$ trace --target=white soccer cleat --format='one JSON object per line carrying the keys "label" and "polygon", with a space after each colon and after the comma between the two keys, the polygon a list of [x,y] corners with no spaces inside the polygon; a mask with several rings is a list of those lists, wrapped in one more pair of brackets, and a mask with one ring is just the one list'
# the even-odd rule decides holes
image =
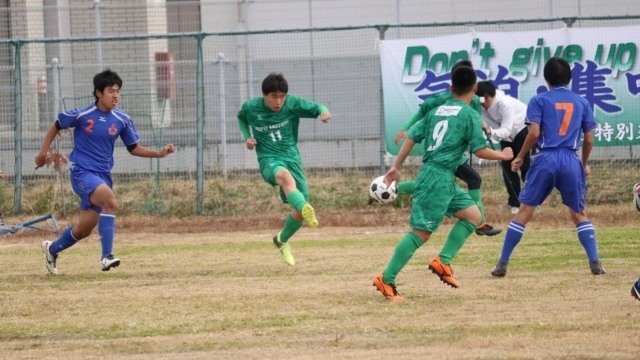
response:
{"label": "white soccer cleat", "polygon": [[114,255],[109,255],[101,260],[101,270],[104,271],[108,271],[112,268],[118,267],[120,264],[120,259],[113,256]]}
{"label": "white soccer cleat", "polygon": [[56,265],[57,255],[55,256],[50,253],[49,249],[52,243],[51,241],[43,241],[41,245],[41,248],[45,257],[45,264],[48,271],[51,275],[57,275],[57,269]]}

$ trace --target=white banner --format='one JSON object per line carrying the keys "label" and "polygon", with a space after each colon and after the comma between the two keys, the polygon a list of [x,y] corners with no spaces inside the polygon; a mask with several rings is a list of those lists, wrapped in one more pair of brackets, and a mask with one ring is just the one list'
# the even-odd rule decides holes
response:
{"label": "white banner", "polygon": [[[384,98],[385,136],[388,151],[396,155],[400,145],[393,144],[393,138],[407,119],[414,113],[425,98],[449,89],[451,65],[462,59],[472,60],[479,80],[491,80],[500,89],[526,103],[533,95],[547,90],[543,75],[544,64],[550,57],[561,56],[572,64],[573,77],[570,88],[590,102],[599,125],[595,133],[597,146],[640,144],[640,101],[640,70],[636,63],[637,47],[634,41],[640,31],[640,27],[620,27],[616,28],[567,28],[543,31],[470,33],[432,38],[382,41],[380,49]],[[415,153],[421,153],[419,147]]]}

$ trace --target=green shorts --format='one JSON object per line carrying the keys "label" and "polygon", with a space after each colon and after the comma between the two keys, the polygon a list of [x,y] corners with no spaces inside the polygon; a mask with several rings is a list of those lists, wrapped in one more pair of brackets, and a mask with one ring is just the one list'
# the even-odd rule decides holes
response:
{"label": "green shorts", "polygon": [[[276,173],[282,168],[287,169],[295,180],[297,189],[304,195],[306,201],[309,202],[309,192],[305,173],[300,163],[299,162],[282,160],[270,158],[264,158],[258,161],[261,175],[264,181],[274,186],[278,186],[275,177]],[[287,199],[281,187],[280,189],[280,196],[283,203],[287,203]]]}
{"label": "green shorts", "polygon": [[445,216],[450,217],[459,211],[476,204],[466,192],[455,183],[455,176],[453,171],[435,166],[426,165],[422,167],[416,181],[416,189],[413,195],[411,209],[410,224],[412,228],[426,231],[432,233],[436,231]]}

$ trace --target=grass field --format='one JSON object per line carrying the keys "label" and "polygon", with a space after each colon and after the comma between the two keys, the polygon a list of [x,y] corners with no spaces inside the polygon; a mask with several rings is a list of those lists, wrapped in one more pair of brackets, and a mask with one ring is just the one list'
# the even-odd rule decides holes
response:
{"label": "grass field", "polygon": [[47,276],[39,246],[46,234],[28,233],[0,238],[0,359],[219,359],[360,359],[383,358],[403,359],[426,358],[459,359],[640,359],[640,303],[629,296],[630,287],[640,272],[640,244],[633,219],[627,225],[597,228],[601,256],[608,275],[591,276],[583,251],[571,225],[549,227],[534,219],[512,259],[507,277],[497,280],[489,275],[501,248],[502,235],[491,238],[472,236],[453,263],[454,273],[462,285],[458,290],[446,287],[425,266],[441,248],[449,225],[445,225],[417,253],[398,278],[398,288],[408,299],[402,304],[387,303],[371,284],[371,278],[382,270],[398,240],[407,230],[406,226],[380,227],[330,227],[301,230],[292,241],[297,264],[293,267],[286,266],[269,241],[277,229],[263,229],[252,232],[207,232],[155,231],[151,225],[137,230],[126,227],[117,233],[116,254],[122,258],[122,266],[104,274],[98,269],[99,242],[95,234],[59,257],[59,277]]}

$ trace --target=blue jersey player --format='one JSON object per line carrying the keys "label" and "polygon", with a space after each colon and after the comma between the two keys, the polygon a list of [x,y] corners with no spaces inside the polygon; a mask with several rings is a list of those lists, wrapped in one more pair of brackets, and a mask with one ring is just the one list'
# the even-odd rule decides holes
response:
{"label": "blue jersey player", "polygon": [[[594,227],[585,213],[586,203],[585,199],[586,177],[589,173],[588,161],[594,140],[593,131],[597,125],[588,101],[566,88],[571,80],[571,69],[569,63],[561,58],[554,57],[548,60],[544,68],[544,77],[550,89],[545,93],[534,96],[528,104],[526,120],[529,131],[521,150],[512,163],[512,170],[517,171],[522,165],[525,156],[535,144],[539,153],[533,158],[524,187],[519,196],[520,206],[515,218],[509,223],[505,237],[500,258],[495,269],[490,273],[497,278],[505,276],[510,255],[523,236],[526,224],[532,219],[535,207],[541,205],[555,187],[560,192],[563,204],[567,205],[572,220],[575,224],[578,238],[585,250],[588,258],[591,272],[595,275],[606,273],[599,259]],[[580,145],[581,137],[583,137],[581,158],[576,154]]]}
{"label": "blue jersey player", "polygon": [[140,139],[133,123],[127,114],[117,109],[123,80],[112,70],[106,70],[93,77],[95,103],[60,114],[45,136],[41,149],[35,159],[36,169],[45,165],[51,144],[61,129],[74,128],[74,145],[70,157],[70,178],[73,191],[80,197],[80,213],[76,224],[66,229],[56,241],[43,241],[42,246],[48,272],[53,275],[57,274],[56,260],[60,252],[72,246],[78,241],[90,235],[97,224],[102,248],[100,267],[104,272],[120,265],[120,260],[112,255],[117,205],[116,198],[112,188],[111,170],[114,163],[113,155],[115,142],[119,136],[130,153],[135,156],[149,158],[162,158],[175,151],[174,144],[166,144],[159,152],[138,144]]}

